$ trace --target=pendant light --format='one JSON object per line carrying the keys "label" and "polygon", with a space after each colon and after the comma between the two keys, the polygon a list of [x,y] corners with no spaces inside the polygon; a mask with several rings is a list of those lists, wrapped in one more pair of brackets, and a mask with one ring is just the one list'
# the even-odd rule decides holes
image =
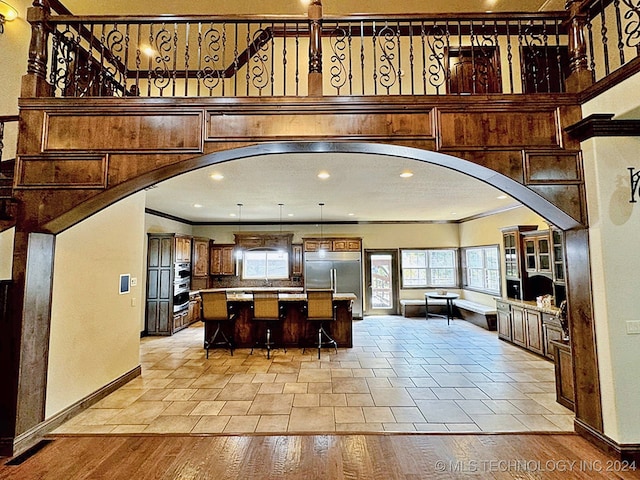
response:
{"label": "pendant light", "polygon": [[323,245],[323,208],[325,204],[321,201],[318,205],[320,206],[320,245],[318,253],[321,258],[325,257],[326,253],[325,249]]}
{"label": "pendant light", "polygon": [[[235,252],[236,264],[236,274],[239,275],[239,263],[242,258],[242,249],[241,244],[237,244]],[[238,211],[238,238],[241,242],[242,222],[241,224],[242,216],[242,210],[243,204],[241,203],[237,203]]]}

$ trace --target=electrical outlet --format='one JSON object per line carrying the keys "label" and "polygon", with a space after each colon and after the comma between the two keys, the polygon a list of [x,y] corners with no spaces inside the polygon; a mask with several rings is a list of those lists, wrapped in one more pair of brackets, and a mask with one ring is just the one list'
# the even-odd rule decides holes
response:
{"label": "electrical outlet", "polygon": [[640,321],[626,321],[626,326],[627,334],[640,334]]}

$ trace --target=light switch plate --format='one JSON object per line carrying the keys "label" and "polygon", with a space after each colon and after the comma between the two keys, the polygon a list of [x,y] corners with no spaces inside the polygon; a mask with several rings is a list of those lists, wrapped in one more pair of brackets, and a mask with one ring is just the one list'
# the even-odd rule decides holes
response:
{"label": "light switch plate", "polygon": [[640,321],[626,321],[626,326],[627,334],[640,334]]}
{"label": "light switch plate", "polygon": [[130,284],[132,287],[137,285],[137,279],[136,277],[132,277],[130,280]]}

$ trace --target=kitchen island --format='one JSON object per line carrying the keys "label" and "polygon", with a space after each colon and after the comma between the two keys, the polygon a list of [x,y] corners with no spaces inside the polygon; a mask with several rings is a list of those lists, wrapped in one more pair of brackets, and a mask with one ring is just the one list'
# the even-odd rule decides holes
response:
{"label": "kitchen island", "polygon": [[[307,294],[297,291],[292,293],[279,293],[279,300],[282,307],[283,319],[273,328],[273,336],[277,344],[290,348],[295,347],[315,347],[317,332],[314,325],[306,319]],[[251,348],[258,341],[263,340],[253,319],[252,306],[253,297],[250,291],[257,291],[274,290],[268,286],[263,288],[242,288],[226,289],[229,306],[235,314],[234,331],[224,333],[232,333],[235,348]],[[325,323],[325,327],[340,347],[352,348],[353,344],[352,329],[352,305],[357,295],[350,293],[334,293],[335,321]],[[204,338],[210,338],[217,326],[211,322],[205,322],[205,331]],[[218,291],[222,289],[201,290],[204,291]],[[286,288],[276,289],[285,292]]]}

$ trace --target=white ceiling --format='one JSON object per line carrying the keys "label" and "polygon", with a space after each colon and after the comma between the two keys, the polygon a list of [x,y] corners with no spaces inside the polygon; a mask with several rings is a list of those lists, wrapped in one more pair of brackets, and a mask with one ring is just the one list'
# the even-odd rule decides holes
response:
{"label": "white ceiling", "polygon": [[[414,160],[370,154],[350,153],[293,153],[252,157],[218,164],[187,173],[160,183],[147,191],[147,208],[195,222],[238,222],[238,213],[244,222],[280,222],[280,203],[282,203],[282,222],[317,222],[322,214],[322,220],[333,222],[454,221],[520,205],[513,198],[498,199],[502,192],[478,180],[444,167]],[[329,172],[331,176],[325,180],[318,179],[317,174],[322,171]],[[211,178],[212,173],[224,174],[224,179],[217,181]],[[414,175],[409,178],[401,178],[400,173],[410,170]],[[197,209],[194,204],[203,205]],[[238,203],[244,204],[240,210]]]}

